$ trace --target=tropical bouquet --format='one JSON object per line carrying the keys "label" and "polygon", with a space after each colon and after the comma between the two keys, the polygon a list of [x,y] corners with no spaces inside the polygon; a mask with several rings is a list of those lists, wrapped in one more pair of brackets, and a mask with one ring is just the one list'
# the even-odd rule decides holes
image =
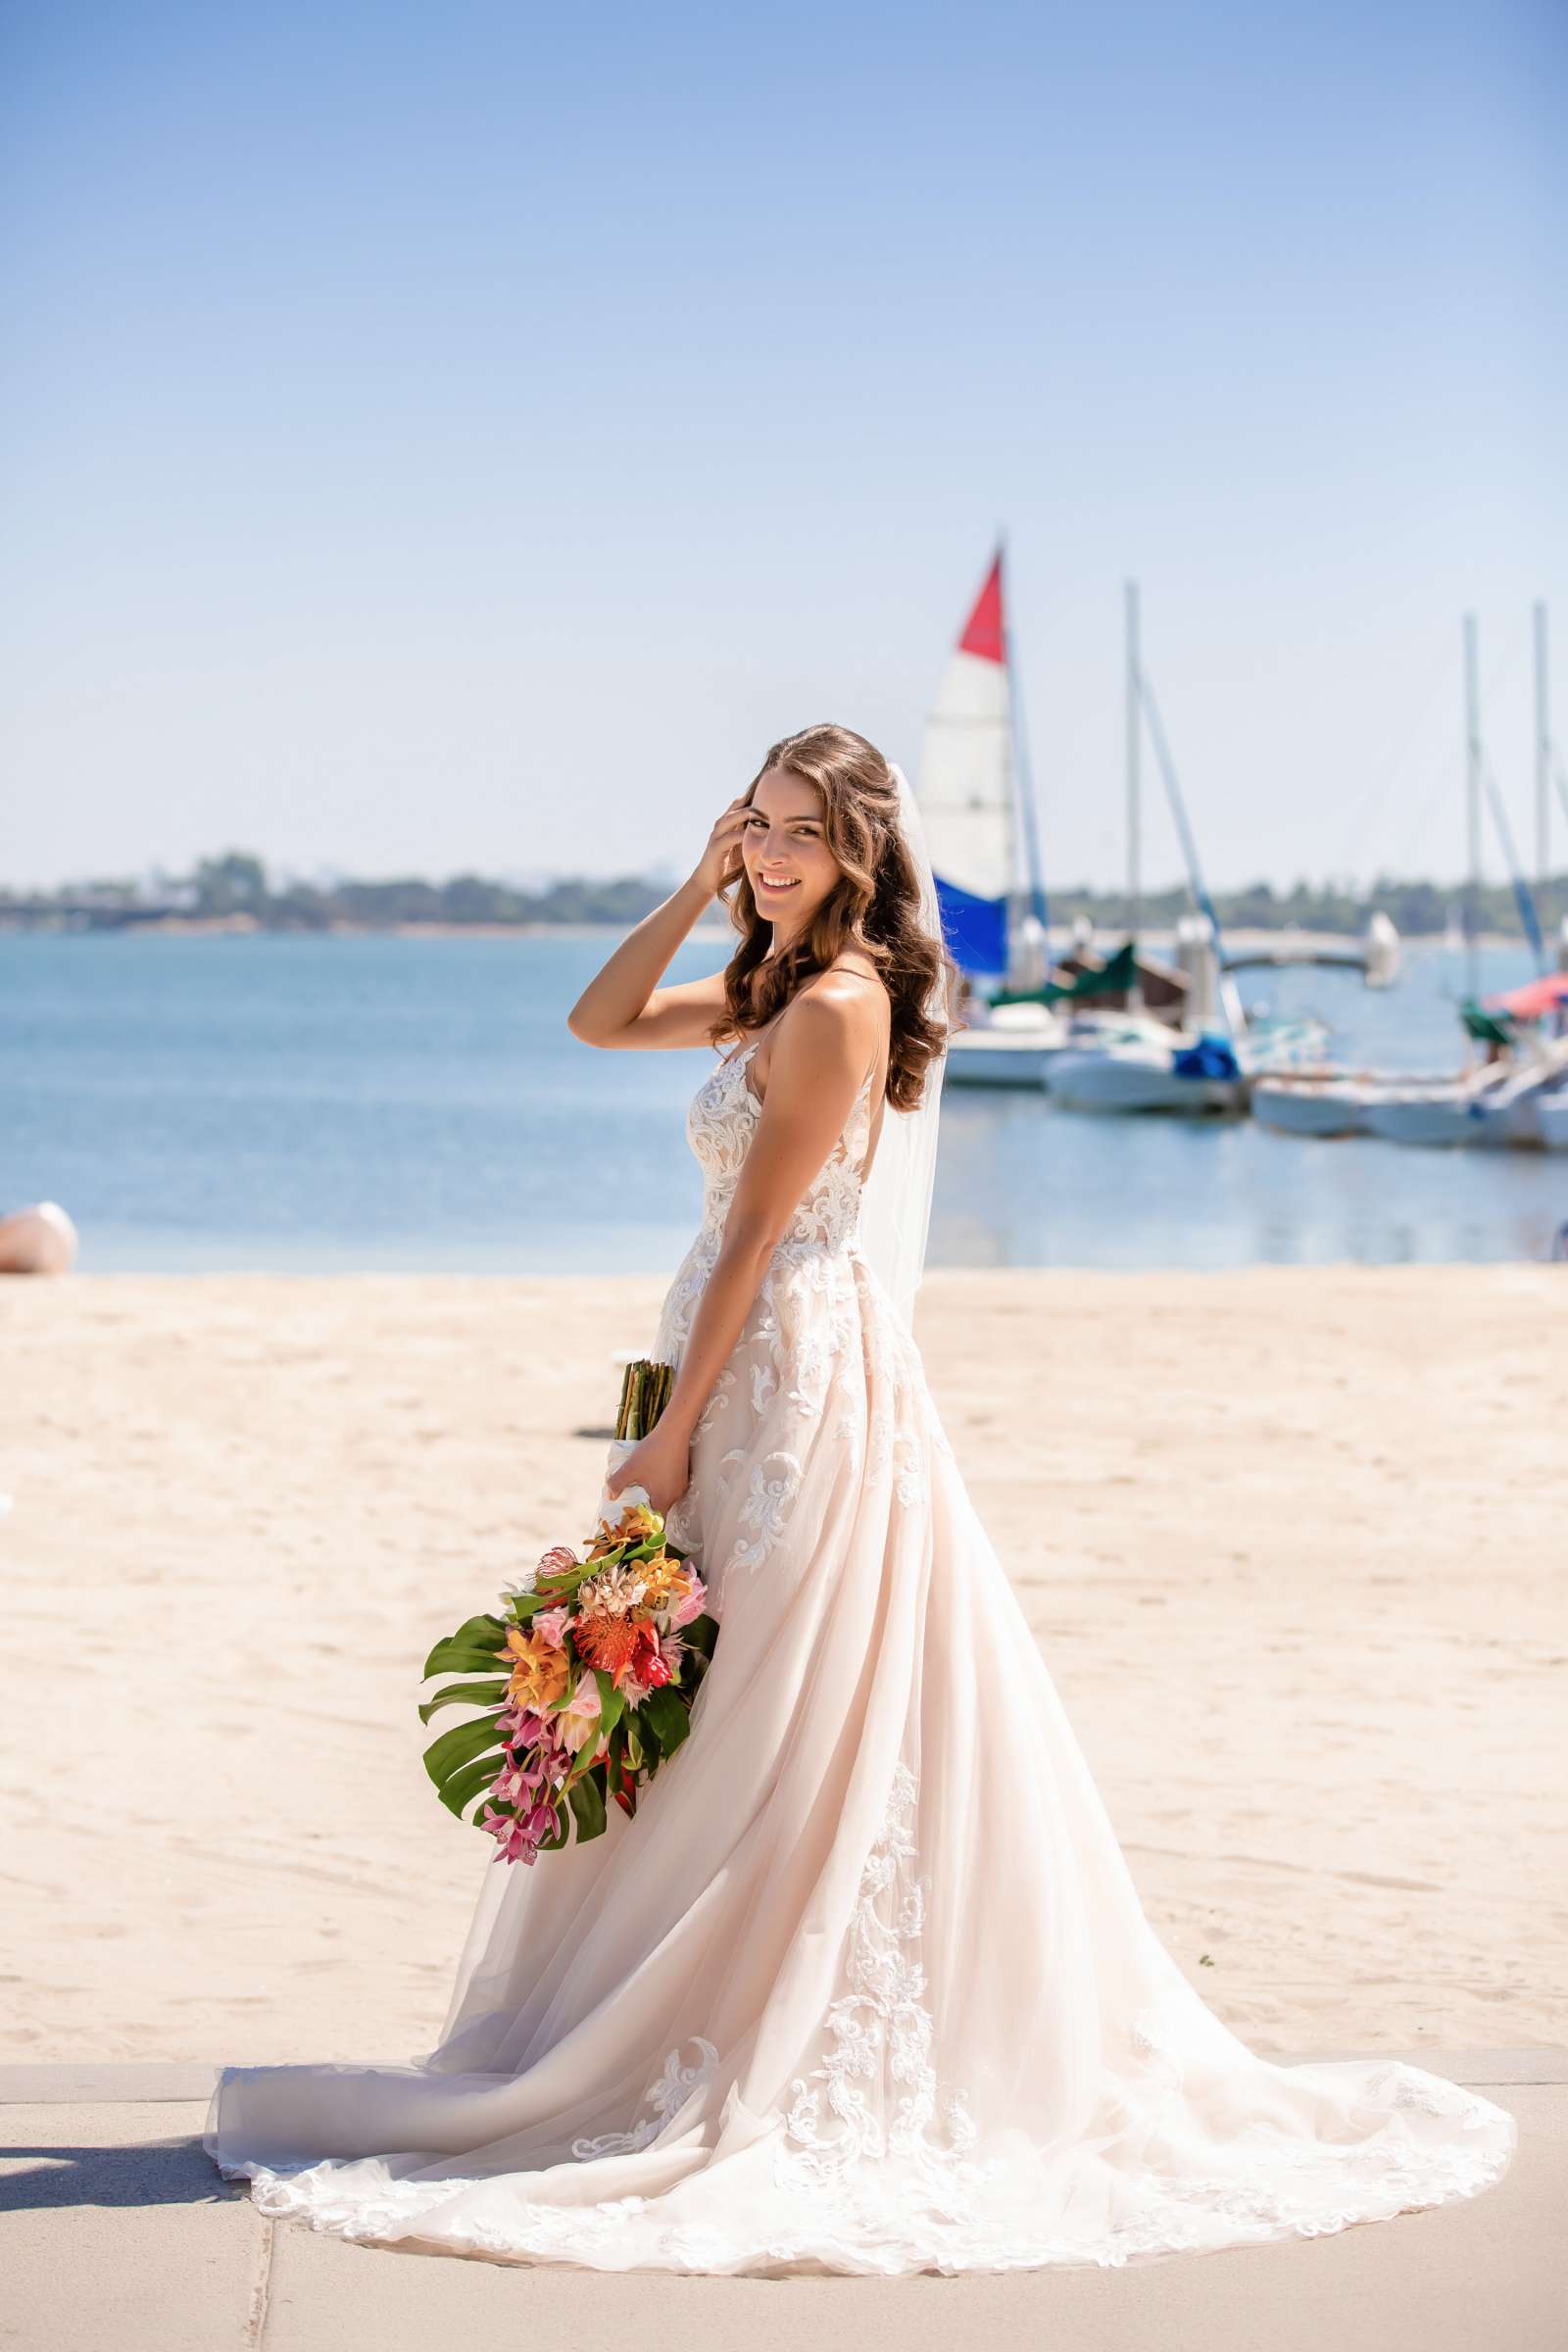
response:
{"label": "tropical bouquet", "polygon": [[[719,1626],[703,1608],[707,1591],[700,1575],[665,1539],[664,1521],[635,1486],[600,1520],[583,1552],[556,1544],[501,1593],[504,1614],[475,1615],[430,1651],[422,1675],[481,1676],[448,1684],[418,1708],[425,1725],[440,1708],[461,1703],[482,1710],[435,1739],[423,1760],[442,1801],[460,1820],[474,1798],[482,1799],[471,1823],[496,1838],[498,1859],[528,1862],[568,1842],[574,1821],[579,1842],[604,1834],[611,1800],[634,1817],[638,1792],[688,1737],[691,1705],[711,1657]],[[615,1438],[635,1442],[657,1418],[669,1393],[672,1367],[639,1358],[626,1366]]]}

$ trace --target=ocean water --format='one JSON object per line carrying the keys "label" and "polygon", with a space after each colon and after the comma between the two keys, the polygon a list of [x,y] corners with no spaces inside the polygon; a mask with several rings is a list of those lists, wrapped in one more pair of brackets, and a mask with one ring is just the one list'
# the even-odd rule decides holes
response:
{"label": "ocean water", "polygon": [[[83,1270],[452,1270],[671,1273],[699,1222],[702,1184],[682,1132],[687,1102],[715,1058],[710,1052],[605,1053],[570,1038],[564,1014],[615,944],[611,933],[500,938],[0,935],[0,1207],[52,1197],[76,1220]],[[1327,1142],[1280,1137],[1250,1123],[1084,1117],[1031,1095],[947,1088],[929,1258],[931,1265],[1217,1266],[1268,1262],[1544,1259],[1568,1212],[1568,1154],[1417,1151],[1366,1139]],[[1460,1062],[1458,958],[1436,946],[1410,951],[1396,990],[1368,993],[1353,974],[1314,971],[1247,976],[1247,1001],[1330,1020],[1339,1054],[1396,1068],[1446,1068]],[[1524,950],[1488,952],[1482,973],[1488,992],[1531,976]],[[728,947],[720,939],[686,942],[670,978],[721,968]]]}

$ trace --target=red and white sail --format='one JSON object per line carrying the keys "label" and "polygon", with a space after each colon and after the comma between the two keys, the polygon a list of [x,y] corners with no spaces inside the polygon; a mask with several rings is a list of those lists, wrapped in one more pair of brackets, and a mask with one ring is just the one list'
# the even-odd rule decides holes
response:
{"label": "red and white sail", "polygon": [[1007,899],[1020,871],[1017,857],[1011,707],[1004,624],[1003,554],[999,549],[958,639],[927,721],[916,792],[934,870],[944,881],[988,902]]}

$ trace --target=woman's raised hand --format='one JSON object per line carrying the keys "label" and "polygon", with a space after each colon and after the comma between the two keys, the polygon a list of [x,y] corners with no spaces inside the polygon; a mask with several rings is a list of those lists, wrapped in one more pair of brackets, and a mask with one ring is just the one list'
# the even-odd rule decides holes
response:
{"label": "woman's raised hand", "polygon": [[750,809],[745,794],[731,802],[714,823],[707,847],[694,871],[694,878],[701,877],[711,896],[741,871],[740,841]]}

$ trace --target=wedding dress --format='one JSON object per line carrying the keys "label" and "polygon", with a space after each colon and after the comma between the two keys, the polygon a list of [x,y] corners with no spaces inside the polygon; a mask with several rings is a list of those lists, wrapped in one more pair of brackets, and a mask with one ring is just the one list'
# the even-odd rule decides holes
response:
{"label": "wedding dress", "polygon": [[[721,1632],[682,1747],[603,1837],[521,1865],[488,1864],[438,2047],[406,2066],[329,2064],[226,2069],[213,2099],[203,2145],[227,2178],[250,2177],[256,2205],[348,2238],[514,2261],[726,2274],[969,2272],[1134,2259],[1323,2232],[1483,2191],[1507,2168],[1516,2129],[1504,2110],[1423,2071],[1386,2060],[1279,2066],[1256,2057],[1210,2013],[1152,1933],[1027,1621],[976,1513],[928,1390],[916,1345],[859,1246],[857,1220],[872,1119],[869,1074],[833,1151],[796,1211],[694,1432],[691,1484],[667,1516],[669,1540],[700,1565]],[[679,1361],[760,1110],[749,1075],[757,1038],[714,1067],[694,1096],[686,1128],[705,1179],[704,1219],[665,1298],[651,1354]]]}

